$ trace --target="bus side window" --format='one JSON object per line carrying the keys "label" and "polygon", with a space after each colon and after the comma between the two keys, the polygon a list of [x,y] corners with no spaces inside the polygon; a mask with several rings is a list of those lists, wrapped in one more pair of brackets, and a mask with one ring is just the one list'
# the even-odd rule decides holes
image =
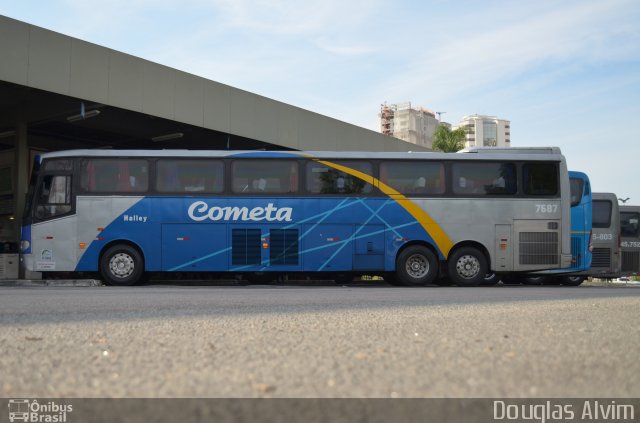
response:
{"label": "bus side window", "polygon": [[379,167],[380,171],[380,179],[382,183],[390,186],[402,194],[410,194],[427,195],[440,194],[444,193],[444,168],[443,163],[410,161],[387,161],[381,163]]}
{"label": "bus side window", "polygon": [[[306,167],[307,177],[307,189],[310,193],[317,194],[366,194],[371,193],[374,186],[359,177],[341,169],[337,169],[319,162],[312,161],[307,163]],[[373,167],[371,163],[363,161],[344,161],[340,160],[333,163],[366,175],[373,175]]]}
{"label": "bus side window", "polygon": [[159,192],[168,193],[218,193],[223,191],[223,182],[224,165],[222,161],[206,159],[202,160],[180,159],[159,159],[156,165],[156,188]]}
{"label": "bus side window", "polygon": [[552,163],[527,163],[523,165],[524,185],[524,192],[528,195],[556,195],[559,191],[559,184],[556,164]]}
{"label": "bus side window", "polygon": [[231,164],[232,178],[231,185],[233,193],[245,193],[243,194],[258,193],[281,194],[298,192],[297,179],[290,176],[297,173],[298,162],[289,160],[243,160],[236,160]]}

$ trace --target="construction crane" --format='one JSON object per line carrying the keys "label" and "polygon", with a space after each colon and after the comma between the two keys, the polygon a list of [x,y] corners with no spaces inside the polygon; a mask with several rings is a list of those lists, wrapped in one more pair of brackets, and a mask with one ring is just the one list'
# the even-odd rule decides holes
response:
{"label": "construction crane", "polygon": [[445,112],[435,112],[437,116],[438,121],[441,121],[441,114],[447,113]]}

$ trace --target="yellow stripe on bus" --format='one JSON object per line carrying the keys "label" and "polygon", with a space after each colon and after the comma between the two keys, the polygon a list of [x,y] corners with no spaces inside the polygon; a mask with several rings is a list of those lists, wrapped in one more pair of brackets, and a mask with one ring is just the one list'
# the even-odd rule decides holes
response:
{"label": "yellow stripe on bus", "polygon": [[339,170],[356,177],[372,185],[377,185],[380,190],[394,200],[417,220],[425,230],[432,238],[446,259],[453,246],[453,242],[439,225],[422,209],[416,204],[405,196],[393,188],[379,180],[369,175],[354,169],[341,165],[323,160],[315,159],[318,162],[325,165]]}

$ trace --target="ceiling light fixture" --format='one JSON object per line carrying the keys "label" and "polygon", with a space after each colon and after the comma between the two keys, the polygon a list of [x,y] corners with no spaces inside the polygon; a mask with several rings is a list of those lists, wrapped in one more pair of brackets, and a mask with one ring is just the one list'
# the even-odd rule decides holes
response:
{"label": "ceiling light fixture", "polygon": [[100,110],[90,110],[85,113],[69,116],[66,118],[68,122],[73,122],[78,121],[97,116],[101,113]]}
{"label": "ceiling light fixture", "polygon": [[14,130],[7,130],[9,131],[0,132],[0,138],[7,138],[15,135],[16,133],[16,131]]}
{"label": "ceiling light fixture", "polygon": [[160,142],[175,139],[181,138],[185,135],[181,132],[176,132],[178,133],[173,133],[159,136],[153,137],[150,139],[154,142]]}

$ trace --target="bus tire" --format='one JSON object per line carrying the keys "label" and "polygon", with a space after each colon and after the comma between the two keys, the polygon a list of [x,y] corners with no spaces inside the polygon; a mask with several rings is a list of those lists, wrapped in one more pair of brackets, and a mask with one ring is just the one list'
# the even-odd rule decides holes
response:
{"label": "bus tire", "polygon": [[488,265],[487,260],[484,254],[476,248],[472,247],[463,247],[454,251],[450,256],[447,262],[447,267],[449,278],[457,285],[463,287],[476,286],[482,283],[488,272]]}
{"label": "bus tire", "polygon": [[562,285],[569,286],[578,286],[582,284],[586,278],[585,276],[563,276],[562,278],[561,276],[561,281]]}
{"label": "bus tire", "polygon": [[438,274],[438,260],[434,253],[429,249],[423,246],[415,245],[408,247],[401,252],[397,259],[396,266],[397,282],[403,286],[423,286],[432,283],[436,278]]}
{"label": "bus tire", "polygon": [[138,250],[126,244],[118,244],[108,248],[101,256],[100,265],[100,273],[104,282],[109,285],[120,286],[131,286],[141,281],[144,273],[144,262],[142,256]]}

